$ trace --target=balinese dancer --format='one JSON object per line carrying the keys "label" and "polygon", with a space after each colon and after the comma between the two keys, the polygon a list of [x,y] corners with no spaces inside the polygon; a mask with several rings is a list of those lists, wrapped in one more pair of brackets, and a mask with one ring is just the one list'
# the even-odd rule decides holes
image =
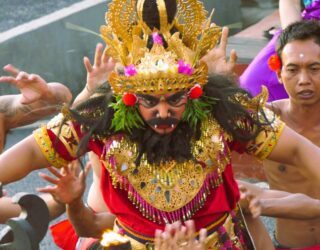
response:
{"label": "balinese dancer", "polygon": [[[68,215],[79,236],[100,238],[106,228],[124,234],[130,241],[133,249],[145,249],[152,246],[156,229],[164,229],[166,224],[178,221],[194,220],[196,233],[202,228],[207,228],[206,249],[254,249],[237,204],[239,200],[239,191],[232,172],[231,151],[245,152],[262,159],[266,158],[298,166],[309,176],[320,180],[320,172],[316,163],[320,161],[320,150],[307,140],[295,133],[270,112],[263,108],[268,96],[265,90],[253,99],[250,94],[236,86],[232,80],[224,76],[208,76],[207,65],[200,60],[218,42],[221,31],[219,27],[210,25],[202,3],[196,0],[158,0],[154,1],[144,0],[113,0],[106,15],[107,25],[101,28],[102,36],[108,45],[108,52],[117,62],[116,68],[109,78],[109,85],[74,109],[64,108],[61,114],[27,138],[0,156],[0,181],[5,183],[19,179],[32,170],[52,165],[58,168],[66,167],[70,161],[77,159],[86,152],[93,151],[101,158],[101,190],[104,201],[116,219],[114,225],[110,226],[109,214],[95,213],[83,204],[81,197],[82,191],[66,169],[64,175],[53,171],[59,179],[49,178],[57,187],[43,189],[61,200],[63,193],[69,197],[65,199]],[[61,181],[65,182],[67,189],[57,189]]]}

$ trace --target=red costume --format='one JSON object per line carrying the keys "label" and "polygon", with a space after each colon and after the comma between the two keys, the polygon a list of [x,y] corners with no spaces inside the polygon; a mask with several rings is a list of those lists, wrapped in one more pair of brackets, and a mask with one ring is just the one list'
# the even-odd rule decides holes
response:
{"label": "red costume", "polygon": [[[158,167],[145,162],[140,165],[136,173],[132,163],[135,158],[135,145],[121,135],[116,135],[104,140],[98,139],[89,141],[88,151],[92,151],[99,155],[103,166],[101,181],[101,190],[105,202],[110,210],[117,218],[115,228],[124,230],[127,236],[141,243],[152,242],[155,230],[164,228],[165,223],[171,223],[177,220],[185,221],[192,218],[195,222],[196,229],[207,228],[210,233],[220,240],[210,247],[228,244],[228,239],[234,242],[238,239],[237,247],[248,244],[248,236],[241,219],[238,215],[237,203],[239,199],[239,191],[233,175],[230,159],[230,150],[235,150],[241,153],[246,152],[253,154],[263,159],[271,152],[283,127],[283,123],[276,119],[273,124],[261,131],[256,140],[244,145],[233,141],[231,136],[225,133],[216,121],[210,120],[203,124],[203,132],[200,140],[193,144],[193,152],[197,153],[197,164],[193,161],[182,164],[174,163],[172,168],[167,168],[164,177],[175,180],[171,183],[161,182],[162,178],[158,178],[159,173],[153,170],[162,171],[165,165]],[[60,163],[74,159],[77,144],[82,137],[80,127],[70,122],[62,126],[57,149],[54,159],[49,156],[54,154],[52,146],[58,134],[61,116],[52,120],[48,125],[35,132],[35,137],[50,163],[59,167]],[[232,226],[232,233],[226,224],[227,220]],[[48,147],[40,144],[45,141],[49,142]],[[182,167],[185,172],[178,173]],[[229,235],[223,238],[222,235]]]}

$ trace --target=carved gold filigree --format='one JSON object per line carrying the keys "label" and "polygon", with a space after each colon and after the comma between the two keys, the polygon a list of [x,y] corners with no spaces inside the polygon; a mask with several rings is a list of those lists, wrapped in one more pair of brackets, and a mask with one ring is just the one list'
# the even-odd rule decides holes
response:
{"label": "carved gold filigree", "polygon": [[[177,15],[173,22],[169,23],[167,19],[166,6],[163,0],[156,0],[160,18],[160,30],[150,30],[142,20],[142,11],[144,4],[144,0],[114,0],[109,5],[109,9],[106,15],[106,25],[100,28],[101,36],[108,46],[106,53],[117,61],[122,65],[123,69],[118,71],[121,67],[116,67],[116,70],[109,76],[109,82],[115,94],[122,94],[126,92],[137,92],[153,94],[189,89],[196,84],[205,85],[208,73],[207,68],[199,62],[202,56],[215,46],[218,41],[221,34],[221,27],[210,27],[210,21],[206,19],[206,12],[201,2],[197,0],[177,0]],[[148,37],[154,32],[162,33],[169,47],[162,46],[158,44],[152,48],[148,49],[147,44]],[[195,70],[190,74],[183,74],[177,70],[178,60],[188,63]],[[133,64],[137,71],[136,75],[125,76],[123,68]],[[169,32],[174,25],[178,30],[174,35]],[[159,57],[162,57],[161,65],[165,65],[165,67],[159,67]],[[162,50],[154,48],[161,46]]]}
{"label": "carved gold filigree", "polygon": [[137,155],[137,146],[124,137],[117,141],[113,141],[108,151],[106,159],[104,159],[104,163],[111,175],[115,186],[119,183],[124,176],[137,193],[150,205],[162,211],[171,212],[181,208],[193,200],[203,186],[206,177],[214,172],[221,174],[229,161],[230,153],[225,141],[232,138],[228,136],[223,136],[222,129],[214,119],[203,123],[202,132],[202,137],[197,141],[193,142],[192,151],[196,161],[192,160],[182,163],[178,163],[175,161],[171,161],[158,165],[148,163],[144,155],[139,166],[135,166],[134,161]]}

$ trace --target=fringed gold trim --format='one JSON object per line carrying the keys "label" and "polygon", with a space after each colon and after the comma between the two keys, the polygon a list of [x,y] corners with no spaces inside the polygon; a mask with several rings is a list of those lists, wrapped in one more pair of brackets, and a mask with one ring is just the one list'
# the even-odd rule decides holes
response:
{"label": "fringed gold trim", "polygon": [[59,154],[55,151],[49,136],[47,132],[47,129],[45,125],[40,128],[34,131],[34,137],[41,150],[43,154],[51,165],[57,168],[61,168],[67,166],[69,162],[59,156]]}

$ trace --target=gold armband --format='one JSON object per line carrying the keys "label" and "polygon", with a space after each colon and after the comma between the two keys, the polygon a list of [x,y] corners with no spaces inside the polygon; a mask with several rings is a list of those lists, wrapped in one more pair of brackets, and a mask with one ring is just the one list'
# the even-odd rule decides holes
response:
{"label": "gold armband", "polygon": [[65,123],[62,123],[63,119],[64,118],[62,114],[60,114],[55,117],[47,124],[47,128],[51,130],[59,139],[62,142],[69,154],[72,158],[76,158],[77,156],[76,151],[77,153],[77,148],[80,140],[78,135],[73,125],[70,121],[66,121]]}
{"label": "gold armband", "polygon": [[53,166],[57,168],[59,168],[67,166],[69,162],[61,157],[55,150],[53,146],[50,138],[48,134],[46,126],[42,126],[42,127],[34,131],[34,137],[42,152],[46,158],[49,163]]}
{"label": "gold armband", "polygon": [[267,158],[270,154],[274,148],[277,143],[280,136],[285,126],[285,123],[284,123],[270,111],[264,111],[268,113],[269,119],[270,112],[273,114],[273,122],[268,126],[269,125],[264,126],[264,129],[256,136],[255,140],[248,144],[247,149],[247,153],[248,153],[257,157],[258,159],[263,160]]}

